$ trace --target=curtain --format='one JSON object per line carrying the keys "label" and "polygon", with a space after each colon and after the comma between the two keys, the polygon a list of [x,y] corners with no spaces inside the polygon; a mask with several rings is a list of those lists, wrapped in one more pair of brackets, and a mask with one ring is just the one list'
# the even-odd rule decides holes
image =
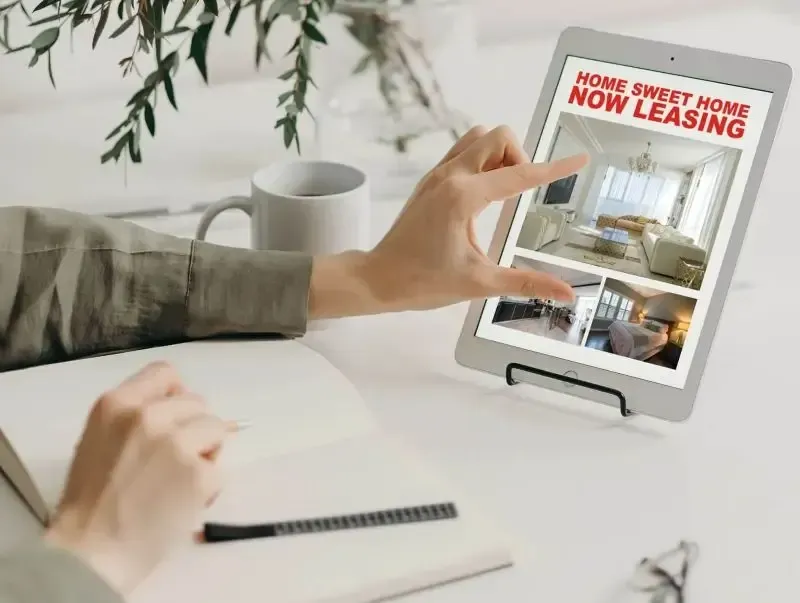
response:
{"label": "curtain", "polygon": [[725,159],[725,155],[721,154],[706,162],[696,169],[685,207],[678,225],[678,230],[683,234],[692,238],[696,244],[703,246],[703,233],[711,216],[718,196]]}
{"label": "curtain", "polygon": [[635,173],[610,166],[606,172],[594,213],[593,220],[602,214],[618,216],[623,215],[632,215],[643,216],[666,224],[677,198],[680,186],[680,179],[660,175]]}

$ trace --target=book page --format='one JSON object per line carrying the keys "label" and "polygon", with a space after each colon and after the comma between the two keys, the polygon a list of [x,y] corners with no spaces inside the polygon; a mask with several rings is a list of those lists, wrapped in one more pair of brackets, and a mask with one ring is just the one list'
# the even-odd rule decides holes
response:
{"label": "book page", "polygon": [[406,447],[393,438],[376,432],[264,462],[243,466],[229,476],[225,490],[208,511],[204,520],[225,523],[263,523],[382,510],[405,506],[454,502],[460,515],[455,519],[354,529],[235,542],[189,545],[163,566],[135,593],[132,603],[171,603],[175,601],[277,601],[284,603],[366,603],[511,565],[510,540]]}
{"label": "book page", "polygon": [[226,420],[248,422],[250,427],[232,436],[222,457],[229,466],[236,466],[344,439],[376,428],[371,414],[352,384],[322,356],[298,342],[286,340],[238,341],[203,341],[123,353],[17,371],[0,376],[0,382],[6,402],[0,410],[0,425],[48,504],[52,507],[57,503],[76,444],[82,433],[87,416],[98,397],[149,363],[158,360],[168,360],[176,367],[189,389],[204,396],[213,411]]}

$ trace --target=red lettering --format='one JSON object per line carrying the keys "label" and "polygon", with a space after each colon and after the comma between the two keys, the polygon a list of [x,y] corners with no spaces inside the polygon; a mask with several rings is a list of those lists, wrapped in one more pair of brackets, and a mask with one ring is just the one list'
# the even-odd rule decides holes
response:
{"label": "red lettering", "polygon": [[662,120],[663,123],[667,124],[671,124],[680,127],[681,123],[681,112],[679,106],[672,106]]}
{"label": "red lettering", "polygon": [[579,106],[583,106],[585,102],[588,90],[577,85],[572,87],[568,101],[568,104],[578,104]]}
{"label": "red lettering", "polygon": [[[702,112],[696,109],[683,110],[680,106],[675,105],[671,106],[660,102],[647,103],[646,99],[638,98],[633,111],[633,117],[647,121],[672,125],[676,127],[737,139],[744,137],[746,126],[746,121],[740,118],[732,118],[728,115],[713,112],[709,110]],[[710,98],[701,100],[710,109],[716,106],[722,107],[725,101],[719,99]],[[738,108],[734,111],[739,112]]]}
{"label": "red lettering", "polygon": [[699,111],[693,109],[689,109],[684,113],[683,118],[682,124],[684,128],[690,129],[694,129],[697,127],[699,119]]}
{"label": "red lettering", "polygon": [[628,84],[627,80],[579,71],[575,83],[581,85],[619,93],[625,93]]}
{"label": "red lettering", "polygon": [[580,106],[587,106],[592,109],[602,109],[608,112],[615,112],[620,115],[629,101],[628,97],[617,94],[608,94],[606,91],[597,89],[591,90],[576,85],[572,87],[568,100],[568,104],[576,104]]}
{"label": "red lettering", "polygon": [[[727,131],[728,136],[733,139],[739,139],[743,137],[745,130],[745,121],[737,118],[729,121]],[[749,111],[749,105],[748,108]]]}

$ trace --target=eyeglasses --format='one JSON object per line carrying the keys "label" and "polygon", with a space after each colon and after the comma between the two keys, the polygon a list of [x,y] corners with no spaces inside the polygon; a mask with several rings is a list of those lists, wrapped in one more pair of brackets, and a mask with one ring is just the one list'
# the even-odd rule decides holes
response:
{"label": "eyeglasses", "polygon": [[650,594],[649,603],[686,603],[685,596],[685,586],[689,572],[699,555],[699,548],[696,543],[688,541],[681,541],[677,547],[654,558],[645,558],[640,561],[629,586],[638,592]]}

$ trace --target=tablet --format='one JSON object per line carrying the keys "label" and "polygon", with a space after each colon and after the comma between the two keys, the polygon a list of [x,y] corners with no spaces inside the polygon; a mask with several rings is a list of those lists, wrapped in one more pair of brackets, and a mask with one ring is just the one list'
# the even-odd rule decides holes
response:
{"label": "tablet", "polygon": [[504,205],[488,255],[501,265],[552,273],[572,286],[576,301],[567,304],[537,297],[502,297],[472,303],[455,351],[461,365],[507,377],[510,364],[532,368],[534,372],[519,370],[512,378],[618,407],[622,401],[630,411],[675,421],[689,417],[791,82],[791,68],[784,64],[570,27],[559,39],[524,145],[534,162],[544,162],[584,151],[592,161],[578,173],[526,193]]}

